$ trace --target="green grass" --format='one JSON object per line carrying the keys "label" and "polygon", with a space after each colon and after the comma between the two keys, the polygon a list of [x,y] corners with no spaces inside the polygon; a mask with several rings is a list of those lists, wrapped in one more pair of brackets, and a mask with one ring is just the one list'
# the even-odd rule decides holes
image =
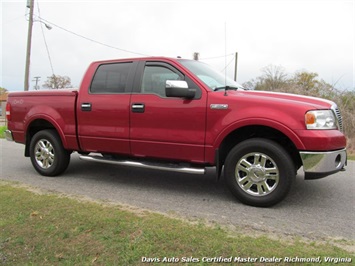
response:
{"label": "green grass", "polygon": [[[257,265],[264,265],[260,261],[260,257],[293,257],[311,258],[319,257],[324,261],[324,257],[342,258],[346,257],[355,260],[354,255],[330,243],[323,243],[313,242],[307,243],[296,238],[291,241],[279,240],[271,240],[268,236],[252,237],[235,232],[228,232],[218,225],[208,226],[201,222],[196,224],[145,211],[129,211],[119,206],[92,202],[84,202],[53,194],[40,195],[4,182],[0,186],[1,213],[0,218],[0,264],[11,265],[142,265],[146,257],[159,259],[161,263],[151,263],[151,265],[163,264],[164,258],[177,259],[181,265],[183,258],[195,258],[198,262],[183,265],[221,265],[221,263],[202,262],[204,257],[212,258],[221,256],[225,258],[258,258]],[[283,262],[277,265],[285,265],[289,263]],[[243,263],[243,265],[252,265],[252,263]]]}
{"label": "green grass", "polygon": [[7,128],[6,126],[0,126],[0,138],[5,138],[5,134],[4,133]]}

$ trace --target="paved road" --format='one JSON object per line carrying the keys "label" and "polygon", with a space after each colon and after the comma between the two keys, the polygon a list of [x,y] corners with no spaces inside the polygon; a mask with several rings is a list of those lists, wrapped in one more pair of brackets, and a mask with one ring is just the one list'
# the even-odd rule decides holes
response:
{"label": "paved road", "polygon": [[0,140],[0,164],[1,174],[0,179],[16,181],[36,187],[57,192],[89,197],[93,199],[105,200],[184,217],[202,219],[211,222],[216,222],[250,233],[252,228],[259,232],[265,232],[285,235],[295,235],[312,239],[342,239],[355,240],[355,161],[350,161],[346,171],[320,180],[304,181],[301,173],[297,176],[295,184],[288,197],[280,204],[272,208],[258,208],[246,206],[236,201],[225,187],[223,182],[216,182],[213,171],[208,171],[205,176],[129,168],[81,161],[76,153],[72,155],[71,163],[65,174],[59,177],[51,178],[38,175],[32,167],[29,158],[23,157],[23,145]]}

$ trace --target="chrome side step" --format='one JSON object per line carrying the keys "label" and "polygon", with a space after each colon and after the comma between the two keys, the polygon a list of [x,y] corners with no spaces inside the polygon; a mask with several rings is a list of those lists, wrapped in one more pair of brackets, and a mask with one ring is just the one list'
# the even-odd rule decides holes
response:
{"label": "chrome side step", "polygon": [[178,164],[168,164],[147,162],[141,161],[143,162],[137,161],[119,160],[111,159],[107,159],[101,156],[80,155],[80,159],[85,161],[98,162],[119,165],[126,166],[130,166],[144,168],[149,169],[160,170],[176,172],[184,173],[197,174],[205,174],[205,168],[201,167],[185,167],[181,166]]}

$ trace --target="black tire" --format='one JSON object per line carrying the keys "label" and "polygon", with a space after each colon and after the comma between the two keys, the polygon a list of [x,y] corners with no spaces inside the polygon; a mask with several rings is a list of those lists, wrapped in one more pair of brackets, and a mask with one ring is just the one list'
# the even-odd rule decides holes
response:
{"label": "black tire", "polygon": [[54,130],[48,129],[50,130],[43,130],[36,133],[32,138],[30,144],[30,156],[32,164],[37,172],[44,176],[55,176],[59,175],[64,172],[67,168],[69,164],[70,160],[70,152],[64,149],[60,138],[57,132]]}
{"label": "black tire", "polygon": [[276,204],[286,197],[290,189],[295,178],[295,167],[292,159],[285,149],[277,143],[270,140],[258,138],[249,139],[238,144],[231,150],[226,159],[225,164],[225,179],[228,187],[234,196],[240,201],[248,205],[260,207],[268,207]]}

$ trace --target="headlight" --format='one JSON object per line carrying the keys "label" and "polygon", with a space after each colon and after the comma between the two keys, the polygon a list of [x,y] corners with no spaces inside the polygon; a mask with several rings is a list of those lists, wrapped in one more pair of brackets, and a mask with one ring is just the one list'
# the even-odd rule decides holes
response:
{"label": "headlight", "polygon": [[337,124],[335,116],[332,110],[314,110],[312,111],[308,111],[305,115],[305,122],[307,129],[337,129]]}

